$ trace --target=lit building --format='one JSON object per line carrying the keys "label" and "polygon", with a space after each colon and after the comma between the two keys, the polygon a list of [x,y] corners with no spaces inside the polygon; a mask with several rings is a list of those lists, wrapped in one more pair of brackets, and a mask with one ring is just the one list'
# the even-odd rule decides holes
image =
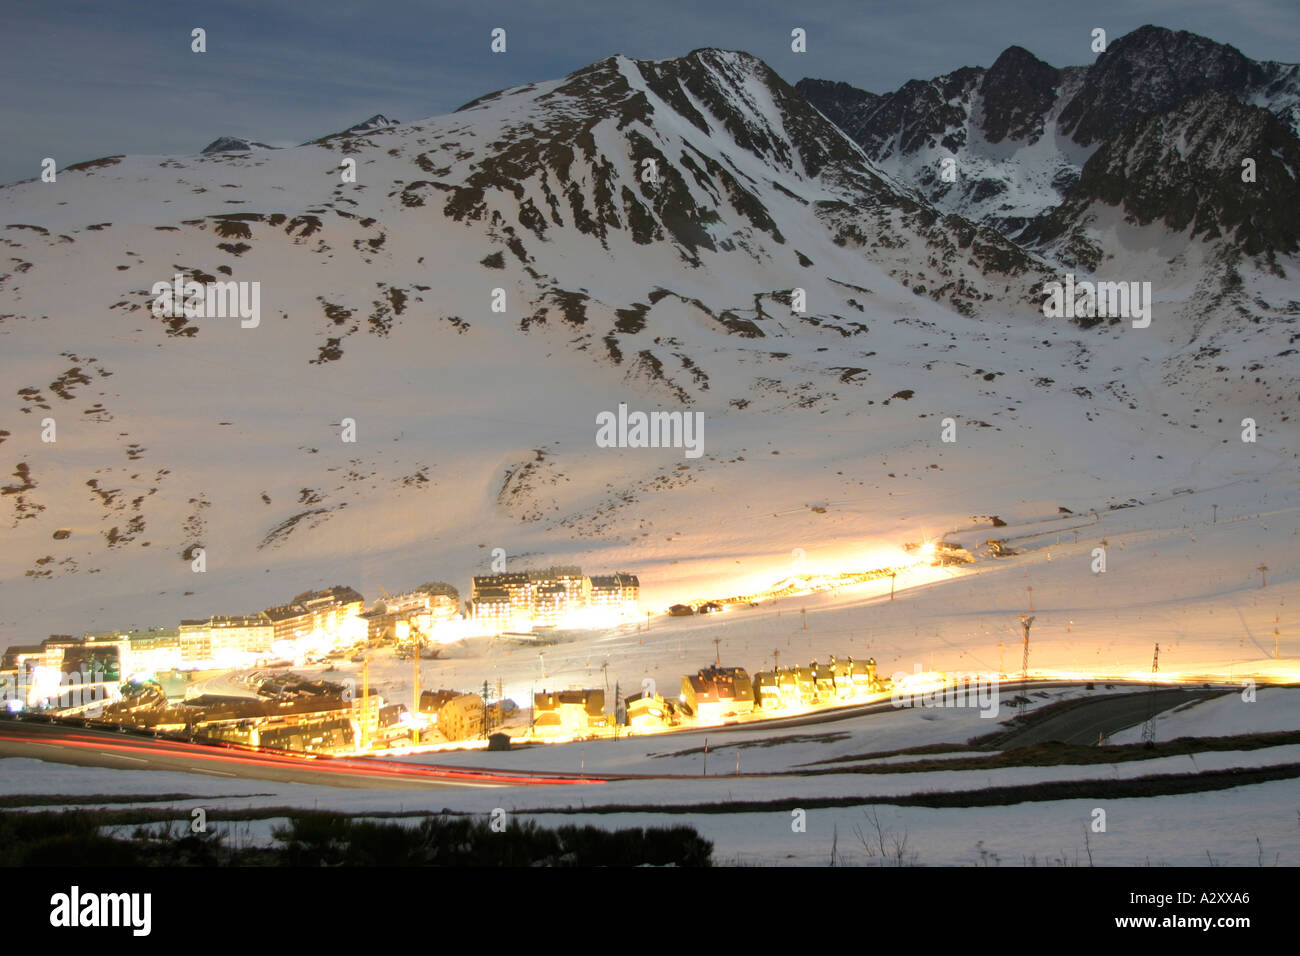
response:
{"label": "lit building", "polygon": [[504,572],[490,575],[474,576],[472,580],[472,601],[476,601],[486,591],[493,593],[504,591],[512,608],[524,610],[531,610],[533,603],[534,578],[527,572]]}
{"label": "lit building", "polygon": [[461,694],[444,703],[438,711],[437,728],[444,738],[450,741],[475,739],[483,735],[486,729],[485,722],[485,711],[483,699],[477,694]]}
{"label": "lit building", "polygon": [[863,664],[854,661],[853,678],[855,686],[861,693],[876,693],[883,689],[877,675],[877,666],[874,658],[870,658]]}
{"label": "lit building", "polygon": [[534,694],[533,711],[533,734],[540,736],[584,736],[593,729],[606,727],[609,719],[605,713],[605,693],[603,689],[572,689],[556,692],[545,692]]}
{"label": "lit building", "polygon": [[818,664],[814,661],[811,667],[813,673],[816,698],[818,703],[828,703],[836,698],[835,676],[833,667],[829,665]]}
{"label": "lit building", "polygon": [[438,714],[443,705],[461,695],[455,690],[444,690],[432,691],[426,690],[421,692],[419,705],[421,713],[432,715],[436,724]]}
{"label": "lit building", "polygon": [[75,644],[65,647],[59,669],[70,681],[74,675],[81,675],[82,679],[102,684],[105,698],[118,696],[118,686],[124,677],[123,665],[129,659],[129,642],[125,635],[114,633],[101,634],[89,634]]}
{"label": "lit building", "polygon": [[400,642],[410,640],[412,624],[418,635],[433,636],[436,627],[454,619],[459,615],[459,593],[453,586],[438,582],[423,585],[411,591],[389,596],[377,602],[371,609],[360,614],[359,618],[366,623],[366,639],[371,643],[395,638]]}
{"label": "lit building", "polygon": [[700,670],[697,675],[682,677],[682,691],[680,700],[690,714],[702,722],[716,722],[728,717],[751,713],[754,707],[754,694],[751,681],[746,671],[741,668],[712,666]]}
{"label": "lit building", "polygon": [[594,607],[612,609],[627,615],[637,615],[639,606],[639,580],[636,575],[621,572],[613,575],[593,576],[590,580],[590,604]]}
{"label": "lit building", "polygon": [[209,640],[213,658],[218,658],[224,655],[240,653],[249,654],[261,654],[269,651],[273,642],[274,627],[269,620],[261,614],[248,616],[232,616],[216,615],[209,619]]}
{"label": "lit building", "polygon": [[545,570],[528,572],[533,586],[533,609],[536,622],[542,624],[557,624],[570,612],[588,606],[592,590],[591,579],[585,576],[578,566],[555,566]]}
{"label": "lit building", "polygon": [[[470,617],[481,624],[501,630],[513,627],[552,626],[580,620],[587,615],[573,615],[588,610],[612,611],[620,617],[638,614],[639,584],[636,576],[624,573],[609,576],[585,577],[578,566],[555,566],[542,570],[475,576],[469,605]],[[608,612],[599,619],[609,619]]]}
{"label": "lit building", "polygon": [[49,668],[44,665],[45,652],[41,645],[12,645],[6,649],[0,663],[0,668],[4,673],[6,704],[13,702],[13,708],[25,707],[35,703],[39,694],[41,685],[48,681]]}
{"label": "lit building", "polygon": [[178,629],[181,662],[185,665],[195,666],[211,660],[211,637],[208,619],[182,619]]}
{"label": "lit building", "polygon": [[8,647],[0,661],[0,676],[6,706],[16,710],[25,707],[54,708],[78,707],[118,697],[127,642],[117,634],[97,634],[79,638],[68,635],[52,635],[39,645],[19,645]]}
{"label": "lit building", "polygon": [[539,574],[542,584],[553,585],[558,584],[565,588],[569,606],[576,607],[589,603],[592,588],[591,579],[585,576],[578,566],[555,566]]}
{"label": "lit building", "polygon": [[789,668],[782,670],[777,668],[777,677],[780,695],[786,708],[797,708],[803,703],[798,675],[795,670]]}
{"label": "lit building", "polygon": [[231,659],[235,655],[263,654],[269,651],[274,640],[275,623],[266,613],[243,616],[215,615],[207,619],[194,619],[182,620],[178,629],[181,662],[194,665]]}
{"label": "lit building", "polygon": [[43,664],[43,650],[41,645],[12,645],[7,647],[0,659],[0,669],[7,670],[20,670],[24,665],[33,666]]}
{"label": "lit building", "polygon": [[511,596],[505,588],[479,587],[477,583],[479,579],[475,577],[475,595],[471,602],[471,615],[475,621],[499,630],[509,629],[513,614]]}
{"label": "lit building", "polygon": [[179,628],[159,628],[147,630],[126,632],[128,646],[127,663],[123,668],[124,674],[152,674],[162,671],[178,669],[181,665],[181,644]]}
{"label": "lit building", "polygon": [[639,694],[626,698],[626,722],[631,732],[648,732],[675,725],[677,721],[674,707],[671,702],[657,694],[649,696]]}
{"label": "lit building", "polygon": [[296,641],[318,632],[324,633],[334,643],[342,643],[349,635],[349,623],[360,616],[364,602],[360,593],[349,587],[337,585],[321,591],[310,591],[297,595],[290,604],[269,608],[261,613],[272,622],[274,629],[273,642]]}
{"label": "lit building", "polygon": [[[298,604],[288,604],[269,608],[263,613],[273,625],[273,642],[295,641],[311,633],[313,614]],[[182,633],[187,622],[182,621]]]}
{"label": "lit building", "polygon": [[816,675],[811,667],[801,667],[793,669],[800,704],[811,705],[817,703],[817,692]]}
{"label": "lit building", "polygon": [[570,609],[569,592],[563,584],[544,584],[537,587],[535,593],[535,602],[532,619],[537,625],[554,625],[559,623],[566,611]]}
{"label": "lit building", "polygon": [[[347,701],[338,693],[326,692],[281,699],[242,699],[211,697],[195,698],[179,707],[133,713],[133,721],[143,726],[167,727],[179,723],[197,736],[262,747],[307,752],[340,752],[355,748],[360,700]],[[375,716],[383,712],[382,699],[372,695],[368,709]],[[122,703],[113,708],[123,716],[134,710],[130,704]],[[378,728],[378,720],[372,719],[369,730],[372,740]]]}
{"label": "lit building", "polygon": [[875,675],[876,666],[873,658],[866,661],[854,661],[851,657],[846,661],[837,661],[832,657],[832,666],[835,676],[835,693],[837,698],[842,699],[869,695],[880,689],[876,686]]}
{"label": "lit building", "polygon": [[311,624],[307,632],[322,631],[332,634],[342,633],[348,621],[360,615],[364,602],[362,595],[351,587],[337,585],[323,590],[304,592],[294,598],[292,604],[302,607],[311,617]]}
{"label": "lit building", "polygon": [[775,672],[759,672],[754,675],[753,684],[755,695],[755,705],[765,711],[784,708],[786,703],[781,694],[779,674]]}
{"label": "lit building", "polygon": [[62,669],[65,653],[70,649],[75,648],[82,644],[83,639],[68,635],[52,635],[41,642],[41,666],[57,670]]}
{"label": "lit building", "polygon": [[386,612],[406,619],[415,618],[418,626],[428,628],[437,623],[454,619],[459,612],[459,592],[449,584],[438,582],[423,585],[411,591],[396,595],[383,602]]}

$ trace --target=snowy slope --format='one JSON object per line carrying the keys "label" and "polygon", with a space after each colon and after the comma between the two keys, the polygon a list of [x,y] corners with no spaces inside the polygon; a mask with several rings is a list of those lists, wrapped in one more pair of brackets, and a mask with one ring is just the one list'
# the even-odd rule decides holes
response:
{"label": "snowy slope", "polygon": [[[1170,740],[1180,737],[1210,737],[1288,731],[1300,727],[1300,695],[1294,688],[1262,688],[1253,695],[1242,693],[1198,701],[1194,704],[1158,714],[1154,725],[1157,739]],[[1112,736],[1111,743],[1118,744],[1141,742],[1141,727],[1133,727]]]}

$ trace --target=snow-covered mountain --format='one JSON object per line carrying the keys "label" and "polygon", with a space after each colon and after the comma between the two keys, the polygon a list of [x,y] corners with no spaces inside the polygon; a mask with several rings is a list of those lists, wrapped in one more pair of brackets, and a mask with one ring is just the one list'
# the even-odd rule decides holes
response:
{"label": "snow-covered mountain", "polygon": [[230,136],[222,136],[205,146],[201,153],[205,155],[217,153],[244,152],[251,152],[259,150],[267,150],[275,148],[269,145],[249,139]]}
{"label": "snow-covered mountain", "polygon": [[1149,114],[1107,139],[1084,165],[1081,179],[1063,204],[1032,223],[1019,238],[1030,245],[1045,242],[1055,245],[1057,256],[1071,263],[1080,261],[1095,271],[1104,252],[1087,238],[1087,222],[1118,208],[1133,225],[1159,224],[1195,239],[1214,240],[1251,256],[1300,250],[1300,139],[1270,111],[1244,104],[1224,92],[1209,92],[1193,97],[1168,112]]}
{"label": "snow-covered mountain", "polygon": [[400,121],[388,118],[381,114],[376,114],[365,120],[342,131],[346,134],[363,133],[400,125]]}
{"label": "snow-covered mountain", "polygon": [[347,140],[348,138],[370,133],[375,133],[402,125],[398,120],[389,118],[381,114],[375,114],[369,118],[340,131],[315,139],[304,145],[316,144],[336,140]]}
{"label": "snow-covered mountain", "polygon": [[[1091,66],[1054,68],[1019,46],[1008,47],[988,69],[966,67],[928,81],[913,80],[891,94],[875,95],[842,84],[804,78],[796,88],[861,146],[868,156],[895,179],[915,185],[929,202],[945,212],[960,214],[1013,234],[1063,200],[1079,179],[1084,162],[1108,139],[1121,133],[1145,115],[1165,112],[1207,92],[1221,92],[1242,103],[1269,110],[1294,132],[1300,132],[1300,65],[1250,60],[1233,47],[1186,32],[1147,25],[1113,41]],[[945,180],[943,162],[954,159],[953,176]]]}
{"label": "snow-covered mountain", "polygon": [[[405,124],[371,122],[296,148],[183,157],[109,157],[60,170],[56,181],[1,188],[0,352],[9,404],[0,406],[0,457],[12,477],[0,489],[0,643],[29,642],[51,632],[148,625],[264,607],[310,587],[345,582],[369,595],[435,578],[463,583],[504,548],[513,568],[559,561],[640,573],[649,605],[770,583],[802,548],[810,564],[853,569],[896,553],[900,543],[961,528],[978,538],[1000,522],[1131,507],[1187,486],[1212,489],[1255,479],[1290,494],[1292,372],[1260,359],[1286,350],[1295,312],[1294,260],[1280,249],[1275,270],[1244,261],[1231,291],[1197,285],[1209,244],[1186,244],[1175,223],[1116,224],[1141,240],[1123,267],[1156,287],[1150,329],[1044,318],[1042,284],[1060,277],[1056,246],[1031,251],[924,198],[931,187],[857,145],[757,58],[712,49],[656,63],[612,56],[566,77],[489,94],[451,114]],[[604,448],[595,441],[597,416],[620,406],[703,415],[703,456],[672,448]],[[157,283],[258,282],[257,316],[155,315]],[[1005,142],[1033,136],[1046,93],[1034,79],[998,112]],[[1243,447],[1237,423],[1247,414],[1260,421],[1261,442]],[[1065,72],[1052,103],[1084,84],[1084,72]],[[207,570],[191,570],[201,545]]]}
{"label": "snow-covered mountain", "polygon": [[[201,151],[203,155],[218,153],[246,153],[263,150],[270,150],[278,148],[249,138],[229,136],[222,136],[212,142]],[[369,118],[346,129],[312,141],[318,143],[326,140],[341,139],[382,130],[401,125],[398,120],[388,118],[381,114],[375,114]]]}

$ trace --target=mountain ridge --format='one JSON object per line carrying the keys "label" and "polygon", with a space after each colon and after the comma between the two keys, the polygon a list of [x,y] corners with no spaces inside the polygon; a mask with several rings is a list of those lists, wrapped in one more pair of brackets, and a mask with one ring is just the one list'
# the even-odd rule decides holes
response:
{"label": "mountain ridge", "polygon": [[[960,213],[1014,237],[1032,221],[1065,200],[1093,151],[1150,112],[1165,112],[1204,92],[1222,91],[1249,105],[1267,108],[1300,135],[1300,65],[1248,59],[1233,47],[1191,33],[1147,25],[1115,39],[1092,65],[1054,68],[1020,46],[1009,46],[989,68],[969,67],[928,80],[911,80],[894,92],[881,95],[824,86],[807,78],[795,85],[893,178],[916,183],[923,196],[943,211]],[[942,179],[940,163],[950,157],[962,173],[954,183]],[[1034,157],[1020,162],[1017,151]]]}

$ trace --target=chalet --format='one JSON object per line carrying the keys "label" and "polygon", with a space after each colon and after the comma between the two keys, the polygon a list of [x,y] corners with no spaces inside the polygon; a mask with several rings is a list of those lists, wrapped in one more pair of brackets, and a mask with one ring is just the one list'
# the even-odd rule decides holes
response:
{"label": "chalet", "polygon": [[870,695],[878,690],[875,679],[876,664],[873,658],[866,661],[854,661],[851,657],[846,661],[836,661],[833,656],[831,665],[835,673],[835,695],[840,700],[856,697]]}
{"label": "chalet", "polygon": [[687,713],[705,723],[752,712],[754,705],[754,693],[749,675],[741,668],[711,666],[700,670],[696,675],[682,677],[682,691],[680,700]]}
{"label": "chalet", "polygon": [[865,675],[855,669],[854,674],[855,685],[862,688],[869,693],[880,692],[882,686],[877,674],[877,666],[874,658],[869,658],[865,663]]}
{"label": "chalet", "polygon": [[765,711],[785,708],[786,703],[781,694],[779,673],[774,672],[759,672],[754,675],[753,684],[755,695],[755,706]]}
{"label": "chalet", "polygon": [[800,704],[807,705],[814,705],[817,701],[817,694],[816,675],[811,667],[802,667],[793,669]]}
{"label": "chalet", "polygon": [[535,735],[582,736],[597,728],[608,726],[608,718],[605,712],[605,691],[601,689],[571,689],[563,691],[534,693],[532,731]]}
{"label": "chalet", "polygon": [[837,661],[834,655],[832,655],[830,664],[834,677],[835,699],[840,700],[846,700],[855,696],[856,692],[852,678],[852,661]]}
{"label": "chalet", "polygon": [[657,694],[648,696],[643,694],[639,694],[627,698],[625,702],[627,727],[633,732],[646,732],[666,728],[677,724],[676,712],[672,702]]}
{"label": "chalet", "polygon": [[779,692],[786,708],[798,708],[802,703],[798,675],[794,669],[788,668],[784,670],[777,668],[777,675]]}
{"label": "chalet", "polygon": [[813,672],[816,697],[819,703],[825,703],[833,701],[836,697],[834,671],[832,666],[824,664],[820,665],[814,660],[810,668]]}

